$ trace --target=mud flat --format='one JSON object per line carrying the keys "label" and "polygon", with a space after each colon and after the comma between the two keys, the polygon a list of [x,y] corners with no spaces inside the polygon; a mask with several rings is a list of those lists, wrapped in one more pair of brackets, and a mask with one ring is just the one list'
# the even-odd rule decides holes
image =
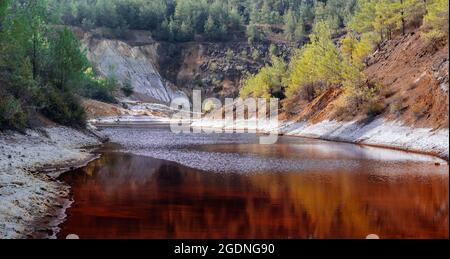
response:
{"label": "mud flat", "polygon": [[99,146],[102,142],[101,136],[91,131],[80,131],[66,127],[56,126],[30,130],[23,134],[12,132],[0,132],[0,238],[13,239],[11,238],[55,237],[59,223],[65,218],[64,211],[71,204],[68,199],[70,187],[55,179],[60,173],[84,165],[96,157],[89,152],[90,147]]}

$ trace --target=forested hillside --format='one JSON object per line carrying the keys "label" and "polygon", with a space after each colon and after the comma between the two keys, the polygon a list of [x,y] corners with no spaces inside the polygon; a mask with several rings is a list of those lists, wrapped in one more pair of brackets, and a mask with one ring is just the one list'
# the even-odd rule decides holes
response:
{"label": "forested hillside", "polygon": [[[97,67],[92,67],[80,42],[73,32],[75,27],[93,34],[96,39],[109,39],[122,41],[130,45],[149,44],[149,40],[156,42],[157,59],[155,63],[166,84],[174,85],[179,90],[202,89],[207,96],[230,97],[278,97],[283,99],[283,109],[290,115],[330,90],[339,91],[339,100],[335,105],[340,117],[353,117],[360,112],[370,116],[378,115],[386,111],[399,109],[397,103],[391,107],[383,101],[393,90],[370,77],[375,73],[367,68],[375,62],[373,53],[379,53],[387,43],[399,37],[406,37],[412,33],[419,33],[423,48],[433,45],[436,50],[448,48],[448,0],[212,0],[0,0],[0,129],[22,129],[31,125],[30,114],[39,113],[59,123],[76,126],[84,125],[84,112],[78,102],[81,96],[115,104],[118,88],[127,96],[133,94],[133,87],[127,82],[116,82],[114,75],[100,78]],[[132,43],[137,32],[147,32],[150,36],[142,42]]]}
{"label": "forested hillside", "polygon": [[84,111],[78,100],[78,96],[81,95],[113,102],[114,98],[111,93],[116,84],[111,80],[98,78],[94,75],[79,41],[70,29],[54,25],[58,15],[50,10],[47,1],[37,0],[0,0],[0,129],[22,129],[29,126],[37,113],[41,113],[56,122],[66,125],[79,127],[85,125]]}
{"label": "forested hillside", "polygon": [[[338,92],[339,99],[333,104],[335,116],[343,118],[348,117],[353,118],[361,112],[372,117],[387,111],[401,115],[408,106],[398,100],[393,104],[386,103],[384,99],[393,96],[399,89],[394,87],[396,81],[402,77],[403,83],[413,85],[418,76],[413,69],[415,62],[438,62],[432,66],[448,66],[448,59],[445,59],[445,52],[448,56],[448,1],[444,0],[423,1],[419,0],[389,1],[383,0],[358,0],[354,12],[345,25],[345,36],[334,38],[335,25],[329,19],[316,16],[309,42],[295,52],[288,64],[276,57],[256,74],[247,77],[240,92],[241,96],[267,97],[280,96],[280,92],[287,96],[283,106],[288,113],[295,114],[300,103],[311,102],[320,96],[329,95],[331,91]],[[419,36],[410,41],[409,45],[403,46],[404,63],[397,62],[398,58],[385,63],[392,70],[386,70],[378,66],[384,75],[379,77],[386,77],[402,67],[412,67],[387,84],[385,82],[370,80],[379,71],[366,69],[375,62],[381,62],[390,56],[374,58],[380,52],[393,52],[400,42],[410,39],[417,32]],[[419,120],[433,104],[432,100],[430,104],[412,107]],[[420,100],[428,92],[432,92],[432,82],[416,99]],[[435,54],[441,51],[445,60],[432,60]],[[424,52],[419,56],[409,56],[412,51]],[[444,108],[443,114],[429,115],[448,118]],[[421,73],[427,73],[431,66],[423,67]],[[412,48],[409,53],[405,50],[413,44],[416,49]],[[396,45],[388,44],[397,37]],[[401,100],[409,96],[396,96]],[[448,73],[446,77],[448,85]]]}
{"label": "forested hillside", "polygon": [[148,30],[153,32],[154,37],[160,40],[166,40],[179,42],[196,40],[195,35],[201,36],[206,40],[233,40],[232,34],[240,30],[245,30],[249,41],[263,41],[273,32],[284,32],[284,38],[289,41],[301,41],[305,39],[316,19],[328,20],[333,29],[343,28],[350,20],[356,6],[356,0],[330,0],[326,1],[312,0],[51,0],[50,3],[54,12],[62,14],[63,23],[90,29],[100,26],[110,28],[110,36],[126,36],[128,30]]}

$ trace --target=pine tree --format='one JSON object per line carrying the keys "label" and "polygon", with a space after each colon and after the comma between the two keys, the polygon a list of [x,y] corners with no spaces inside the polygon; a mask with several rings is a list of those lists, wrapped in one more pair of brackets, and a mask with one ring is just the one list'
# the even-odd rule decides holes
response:
{"label": "pine tree", "polygon": [[300,18],[296,16],[292,9],[289,9],[287,13],[285,14],[284,19],[284,32],[285,36],[288,41],[300,41],[303,39],[304,33],[304,29],[303,22]]}
{"label": "pine tree", "polygon": [[51,76],[51,80],[54,85],[61,90],[65,91],[74,92],[78,87],[81,81],[85,70],[90,66],[81,45],[80,41],[76,37],[70,29],[64,27],[64,29],[56,31],[52,36],[50,40],[50,62],[47,69]]}
{"label": "pine tree", "polygon": [[257,98],[258,97],[267,99],[272,97],[273,93],[277,92],[281,92],[284,87],[285,83],[285,78],[287,74],[286,66],[285,62],[280,58],[272,55],[271,63],[264,66],[257,74],[253,75],[248,75],[243,81],[243,86],[240,91],[241,98],[246,98],[250,96]]}
{"label": "pine tree", "polygon": [[252,44],[259,41],[263,38],[263,34],[256,25],[253,24],[249,24],[247,27],[246,34],[248,41],[248,42],[251,46]]}
{"label": "pine tree", "polygon": [[354,57],[353,56],[353,53],[358,43],[358,40],[353,32],[349,32],[342,40],[341,50],[343,54],[344,55],[350,58]]}
{"label": "pine tree", "polygon": [[449,29],[449,0],[432,0],[427,6],[427,13],[424,19],[425,24],[427,28],[426,36],[432,39],[447,38],[448,41]]}
{"label": "pine tree", "polygon": [[397,0],[400,1],[401,15],[400,20],[401,18],[401,29],[403,36],[406,32],[406,28],[408,23],[412,22],[415,19],[422,19],[425,13],[426,9],[426,5],[427,1],[425,0]]}
{"label": "pine tree", "polygon": [[215,21],[216,20],[212,18],[214,17],[210,15],[209,16],[205,24],[204,32],[208,39],[213,40],[219,40],[223,38],[226,33],[227,29],[225,24],[220,25],[220,23]]}
{"label": "pine tree", "polygon": [[229,13],[229,18],[230,28],[234,29],[238,29],[242,22],[242,19],[237,9],[238,8],[231,8],[230,12]]}
{"label": "pine tree", "polygon": [[0,4],[0,129],[23,129],[26,125],[27,115],[26,111],[32,107],[36,100],[35,96],[36,92],[36,85],[32,77],[32,72],[31,65],[27,56],[25,43],[28,38],[26,20],[24,16],[17,16],[9,12],[10,1],[5,1]]}
{"label": "pine tree", "polygon": [[10,4],[10,0],[4,0],[0,1],[0,30],[1,28],[2,22],[6,15],[7,8],[8,8]]}
{"label": "pine tree", "polygon": [[28,50],[32,65],[33,77],[35,79],[37,79],[40,67],[43,63],[42,58],[42,53],[45,43],[45,35],[47,28],[47,22],[45,17],[47,16],[47,0],[31,0],[27,1],[22,10],[22,14],[26,19],[27,26],[30,37],[28,41]]}
{"label": "pine tree", "polygon": [[343,78],[341,72],[342,59],[339,51],[336,47],[331,39],[331,33],[330,28],[327,22],[321,21],[316,24],[313,32],[310,37],[311,41],[309,44],[305,45],[303,49],[295,54],[291,61],[290,68],[290,75],[288,82],[287,95],[292,96],[297,93],[300,92],[303,97],[309,100],[315,97],[316,92],[335,84],[340,84]]}
{"label": "pine tree", "polygon": [[355,14],[349,24],[349,28],[357,32],[361,33],[375,31],[374,23],[376,16],[376,8],[377,0],[358,0],[357,5],[357,10]]}
{"label": "pine tree", "polygon": [[190,19],[187,20],[182,22],[179,30],[178,39],[180,41],[188,41],[192,39],[193,39],[194,33],[192,27],[192,23]]}
{"label": "pine tree", "polygon": [[373,52],[374,46],[374,37],[372,33],[364,33],[366,34],[362,34],[353,51],[352,55],[353,65],[361,69],[362,71],[363,67],[362,63],[363,63],[367,66],[366,60],[367,56],[371,54]]}
{"label": "pine tree", "polygon": [[346,36],[342,41],[341,49],[342,53],[348,60],[351,65],[361,70],[364,68],[365,62],[366,57],[373,51],[374,45],[373,41],[373,37],[371,33],[365,33],[360,36],[359,40],[354,33],[350,32]]}

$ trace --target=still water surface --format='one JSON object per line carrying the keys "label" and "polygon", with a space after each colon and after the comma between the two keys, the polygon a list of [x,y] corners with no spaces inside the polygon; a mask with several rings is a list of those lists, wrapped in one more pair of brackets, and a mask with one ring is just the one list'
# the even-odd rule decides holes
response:
{"label": "still water surface", "polygon": [[448,164],[433,157],[384,149],[282,136],[276,145],[259,145],[257,136],[246,134],[198,134],[174,135],[165,127],[143,127],[138,128],[111,128],[105,129],[114,144],[102,150],[102,158],[91,163],[86,167],[63,175],[62,179],[72,186],[74,205],[67,211],[68,217],[58,237],[63,238],[70,234],[76,234],[83,238],[361,238],[373,233],[383,238],[448,238],[449,196]]}

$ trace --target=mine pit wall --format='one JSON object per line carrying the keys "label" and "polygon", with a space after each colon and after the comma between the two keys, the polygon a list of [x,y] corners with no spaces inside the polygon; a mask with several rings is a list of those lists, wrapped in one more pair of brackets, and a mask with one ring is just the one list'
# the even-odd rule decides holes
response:
{"label": "mine pit wall", "polygon": [[[270,60],[270,45],[276,46],[276,54],[283,54],[287,58],[291,55],[294,48],[289,44],[284,42],[267,42],[249,45],[245,38],[226,42],[197,42],[175,43],[156,41],[152,39],[150,33],[141,31],[130,31],[130,39],[125,40],[104,38],[101,33],[101,29],[86,32],[79,28],[73,28],[86,48],[88,58],[99,75],[115,77],[122,84],[131,83],[136,93],[132,97],[136,100],[146,102],[156,102],[166,104],[178,97],[191,97],[193,89],[201,90],[204,98],[215,97],[221,99],[228,97],[238,97],[240,82],[246,72],[255,73]],[[119,99],[127,99],[123,96],[118,95]]]}

